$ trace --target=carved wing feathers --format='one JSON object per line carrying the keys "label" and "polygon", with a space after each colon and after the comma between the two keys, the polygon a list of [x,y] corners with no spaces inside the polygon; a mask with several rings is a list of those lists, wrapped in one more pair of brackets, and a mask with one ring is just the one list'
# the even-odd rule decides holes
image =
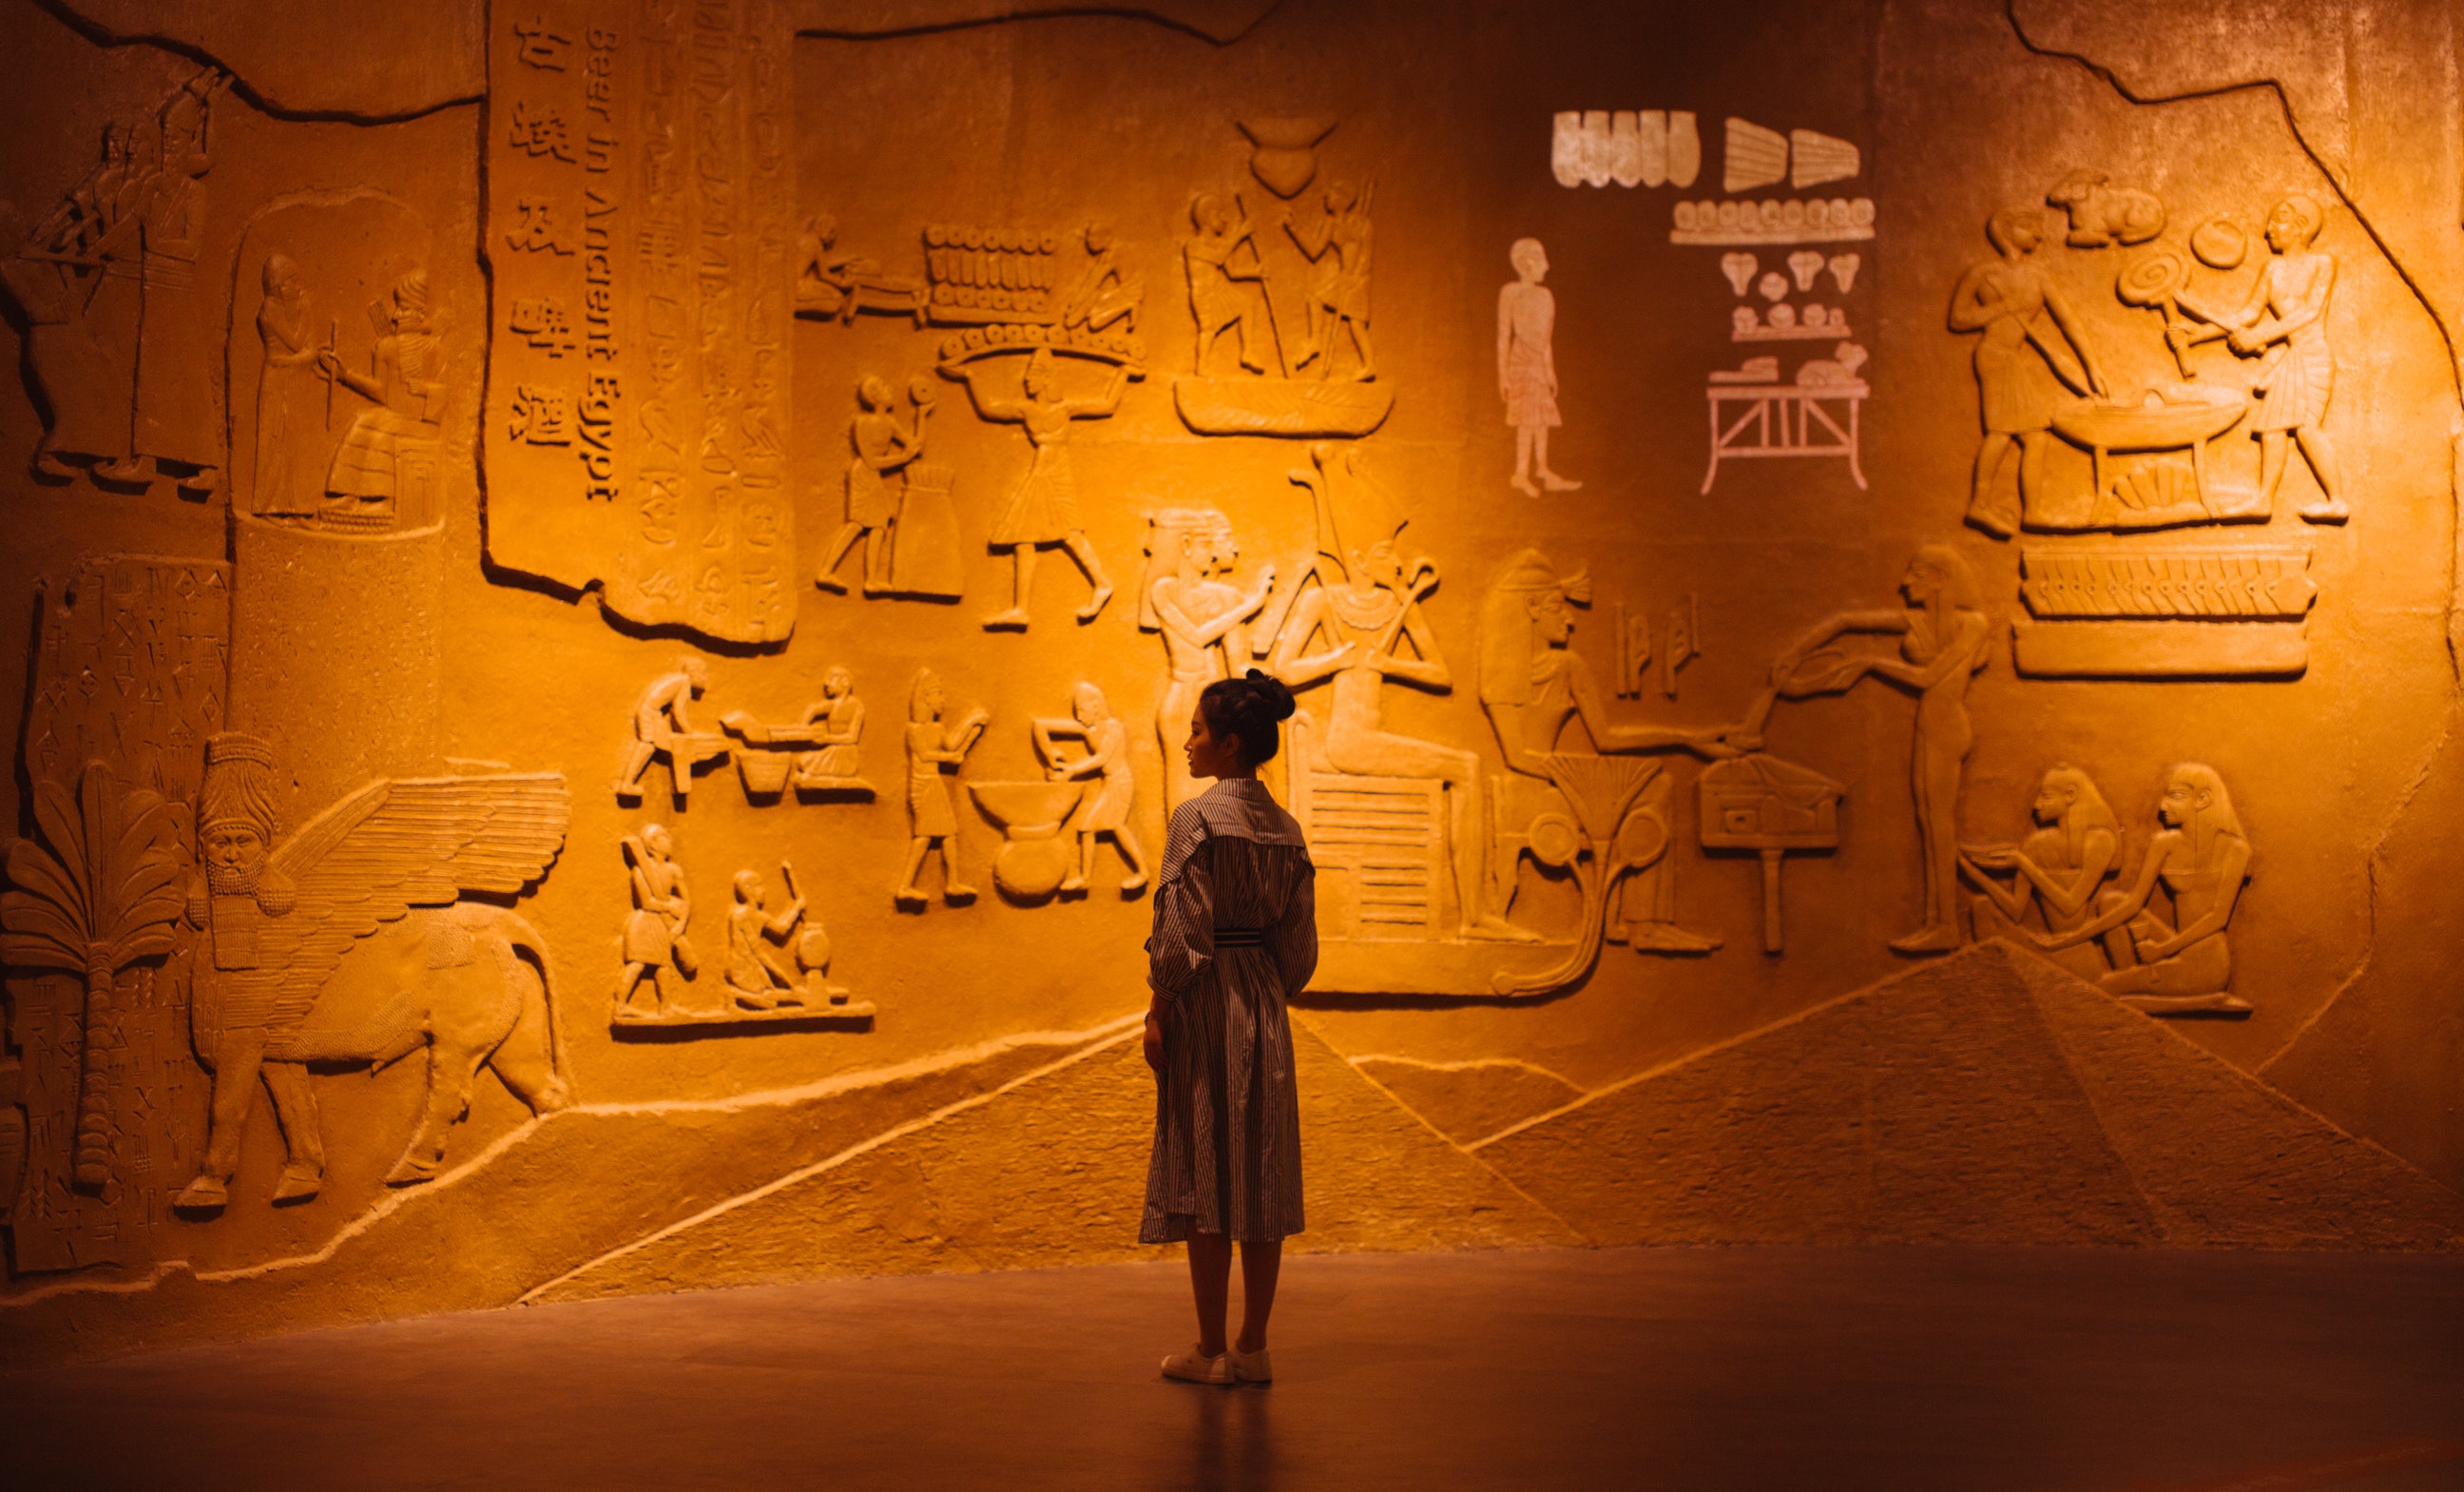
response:
{"label": "carved wing feathers", "polygon": [[561,850],[570,816],[570,794],[557,774],[509,774],[496,776],[403,779],[375,783],[320,814],[273,857],[271,864],[292,879],[297,897],[293,909],[266,925],[268,966],[282,970],[273,1025],[277,1030],[304,1014],[353,942],[419,906],[448,905],[465,892],[515,893],[542,873]]}

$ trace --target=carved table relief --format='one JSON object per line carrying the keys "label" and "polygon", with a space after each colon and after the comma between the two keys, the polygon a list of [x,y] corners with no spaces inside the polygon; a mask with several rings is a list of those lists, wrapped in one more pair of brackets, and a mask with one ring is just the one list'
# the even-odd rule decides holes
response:
{"label": "carved table relief", "polygon": [[785,12],[762,0],[684,7],[641,0],[523,0],[490,9],[486,251],[502,324],[490,339],[489,406],[483,421],[492,560],[577,590],[600,582],[607,609],[633,623],[677,625],[715,638],[762,643],[788,635],[797,605],[794,515],[786,485],[792,320],[804,269],[794,221]]}

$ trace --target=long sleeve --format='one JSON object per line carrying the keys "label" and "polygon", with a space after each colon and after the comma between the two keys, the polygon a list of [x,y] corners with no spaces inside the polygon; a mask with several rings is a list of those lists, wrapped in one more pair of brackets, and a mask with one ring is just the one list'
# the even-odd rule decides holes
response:
{"label": "long sleeve", "polygon": [[1190,804],[1174,814],[1163,860],[1163,874],[1155,898],[1153,930],[1146,946],[1150,960],[1150,986],[1159,1000],[1172,1001],[1212,965],[1215,951],[1213,877],[1203,820]]}
{"label": "long sleeve", "polygon": [[1303,860],[1299,880],[1280,920],[1271,930],[1267,940],[1269,951],[1283,978],[1286,997],[1299,994],[1312,975],[1318,960],[1317,931],[1314,905],[1314,867]]}

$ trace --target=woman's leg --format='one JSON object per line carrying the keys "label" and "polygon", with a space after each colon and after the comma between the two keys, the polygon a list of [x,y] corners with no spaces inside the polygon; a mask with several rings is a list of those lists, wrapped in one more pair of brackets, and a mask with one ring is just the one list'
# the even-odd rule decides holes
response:
{"label": "woman's leg", "polygon": [[1240,1247],[1244,1291],[1243,1324],[1235,1345],[1243,1353],[1257,1353],[1266,1348],[1266,1329],[1278,1282],[1282,1246],[1280,1239],[1243,1242]]}
{"label": "woman's leg", "polygon": [[1198,1347],[1202,1356],[1215,1357],[1224,1353],[1229,1275],[1234,1243],[1226,1235],[1192,1231],[1187,1239],[1187,1252],[1199,1332]]}

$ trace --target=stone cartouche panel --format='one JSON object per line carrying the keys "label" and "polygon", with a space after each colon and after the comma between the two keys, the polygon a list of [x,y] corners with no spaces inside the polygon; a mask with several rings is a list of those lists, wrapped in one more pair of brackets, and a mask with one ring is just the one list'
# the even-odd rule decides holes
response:
{"label": "stone cartouche panel", "polygon": [[485,422],[489,555],[499,565],[576,590],[596,586],[617,617],[737,642],[776,642],[791,631],[799,590],[787,437],[799,232],[794,215],[785,15],[768,0],[727,0],[689,6],[616,0],[496,5],[490,13],[485,252],[495,281]]}

